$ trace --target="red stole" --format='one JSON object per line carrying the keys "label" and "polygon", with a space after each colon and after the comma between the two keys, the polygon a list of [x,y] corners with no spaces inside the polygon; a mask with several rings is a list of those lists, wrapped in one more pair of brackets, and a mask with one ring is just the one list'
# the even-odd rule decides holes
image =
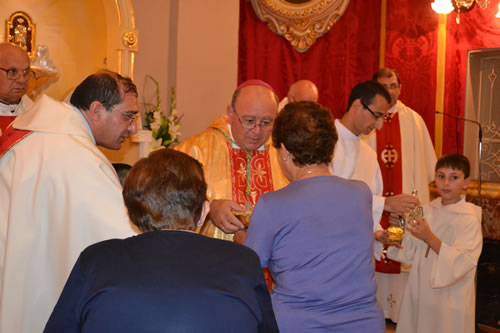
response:
{"label": "red stole", "polygon": [[28,135],[32,133],[31,131],[21,130],[14,129],[10,124],[11,124],[17,116],[0,116],[0,158],[13,146],[18,142]]}
{"label": "red stole", "polygon": [[[384,193],[382,194],[386,197],[402,193],[402,170],[401,135],[398,113],[384,117],[384,125],[382,129],[378,131],[376,136],[377,140],[377,154],[383,180]],[[380,261],[376,261],[376,271],[379,272],[393,274],[400,274],[400,263],[396,261],[391,260],[384,256]],[[388,219],[389,213],[384,211],[380,222],[382,227],[386,230],[390,225]]]}
{"label": "red stole", "polygon": [[241,149],[232,148],[229,141],[228,146],[230,158],[231,173],[232,181],[232,199],[236,202],[244,206],[248,202],[253,209],[259,197],[263,194],[274,190],[273,186],[271,168],[269,153],[269,147],[263,150],[248,152]]}
{"label": "red stole", "polygon": [[[248,152],[241,149],[236,149],[232,147],[231,142],[227,142],[230,157],[232,184],[232,197],[234,201],[243,206],[247,206],[248,202],[253,209],[259,197],[263,194],[274,190],[273,186],[269,150],[268,146],[263,150]],[[269,291],[271,291],[274,283],[268,267],[263,269],[267,285]]]}

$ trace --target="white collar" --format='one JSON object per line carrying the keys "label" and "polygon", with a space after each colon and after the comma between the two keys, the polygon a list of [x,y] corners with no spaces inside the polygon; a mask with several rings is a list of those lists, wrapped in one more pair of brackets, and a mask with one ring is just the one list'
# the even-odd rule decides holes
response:
{"label": "white collar", "polygon": [[22,105],[21,100],[19,103],[15,104],[6,104],[2,102],[0,102],[0,116],[15,116],[21,113],[22,113]]}
{"label": "white collar", "polygon": [[335,119],[335,123],[337,131],[337,132],[341,132],[339,134],[339,136],[342,135],[342,137],[348,140],[353,141],[360,141],[360,136],[357,136],[353,133],[346,127],[343,125],[339,119]]}

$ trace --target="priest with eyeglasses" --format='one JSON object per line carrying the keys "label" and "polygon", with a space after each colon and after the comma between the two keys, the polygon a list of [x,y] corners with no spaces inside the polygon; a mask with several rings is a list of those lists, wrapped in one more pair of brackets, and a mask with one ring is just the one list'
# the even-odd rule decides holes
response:
{"label": "priest with eyeglasses", "polygon": [[0,136],[15,118],[15,117],[30,108],[33,103],[30,98],[26,96],[29,80],[35,75],[30,68],[30,60],[28,55],[25,50],[15,45],[7,43],[0,43],[0,132]]}

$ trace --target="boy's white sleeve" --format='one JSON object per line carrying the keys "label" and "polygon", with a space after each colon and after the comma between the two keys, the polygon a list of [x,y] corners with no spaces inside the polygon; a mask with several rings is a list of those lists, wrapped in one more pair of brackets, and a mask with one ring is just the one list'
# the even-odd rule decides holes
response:
{"label": "boy's white sleeve", "polygon": [[415,237],[411,235],[409,231],[405,231],[403,238],[402,243],[403,248],[402,249],[392,246],[388,248],[387,253],[388,258],[393,260],[398,261],[408,266],[412,264],[413,262],[419,241]]}
{"label": "boy's white sleeve", "polygon": [[476,267],[481,252],[483,239],[481,229],[481,225],[474,216],[469,216],[465,223],[453,226],[457,228],[456,233],[456,239],[453,245],[442,242],[439,255],[433,266],[430,280],[431,288],[442,288],[452,286],[472,271]]}

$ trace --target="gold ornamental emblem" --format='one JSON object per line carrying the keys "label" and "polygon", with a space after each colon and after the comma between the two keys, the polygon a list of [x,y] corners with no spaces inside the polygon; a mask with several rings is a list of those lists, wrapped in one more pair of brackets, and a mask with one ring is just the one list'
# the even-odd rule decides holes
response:
{"label": "gold ornamental emblem", "polygon": [[392,145],[387,145],[381,153],[381,159],[388,168],[390,168],[394,166],[394,165],[398,160],[398,153],[394,148]]}

